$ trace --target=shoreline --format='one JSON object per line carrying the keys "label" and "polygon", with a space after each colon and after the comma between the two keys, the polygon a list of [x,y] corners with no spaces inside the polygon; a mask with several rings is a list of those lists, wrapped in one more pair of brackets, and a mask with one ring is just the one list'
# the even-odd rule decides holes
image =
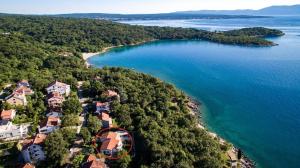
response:
{"label": "shoreline", "polygon": [[92,65],[89,63],[88,64],[88,59],[94,56],[105,53],[112,49],[121,47],[130,46],[135,46],[150,42],[157,41],[157,39],[150,39],[152,40],[138,42],[126,45],[122,45],[114,46],[104,47],[101,51],[97,52],[83,53],[82,54],[82,58],[84,61],[87,68],[88,68]]}
{"label": "shoreline", "polygon": [[255,168],[256,163],[249,158],[241,151],[242,155],[240,160],[237,159],[238,155],[238,153],[240,149],[236,147],[231,143],[222,138],[217,134],[208,130],[204,124],[202,120],[202,114],[200,110],[200,105],[201,107],[202,103],[195,99],[189,96],[188,97],[188,101],[187,105],[189,109],[191,114],[197,117],[198,122],[197,127],[199,128],[207,131],[208,135],[215,139],[219,139],[218,140],[220,144],[224,144],[227,143],[232,145],[232,148],[227,151],[226,154],[230,160],[228,160],[233,166],[235,163],[240,165],[241,168]]}

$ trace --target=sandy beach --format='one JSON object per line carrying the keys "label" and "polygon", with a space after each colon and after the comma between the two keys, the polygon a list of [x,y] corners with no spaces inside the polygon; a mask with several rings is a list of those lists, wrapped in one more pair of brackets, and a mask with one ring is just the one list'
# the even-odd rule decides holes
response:
{"label": "sandy beach", "polygon": [[[90,65],[87,60],[87,59],[96,55],[98,55],[106,52],[110,50],[111,49],[125,46],[123,45],[120,45],[116,46],[112,46],[103,48],[102,51],[98,52],[90,53],[82,53],[82,57],[85,62],[86,66],[89,67]],[[127,45],[127,46],[131,46],[138,45],[148,42],[156,41],[156,39],[151,39],[153,40],[139,42]]]}
{"label": "sandy beach", "polygon": [[106,47],[101,51],[100,52],[88,53],[82,53],[82,57],[85,62],[86,66],[89,67],[90,65],[87,60],[91,57],[104,53],[108,51],[113,48],[121,47],[124,45],[119,45],[121,46],[116,46]]}
{"label": "sandy beach", "polygon": [[104,53],[113,48],[118,47],[120,46],[113,46],[111,47],[107,47],[103,49],[103,50],[99,52],[89,53],[82,53],[82,57],[85,62],[86,66],[89,67],[90,65],[87,60],[91,57]]}

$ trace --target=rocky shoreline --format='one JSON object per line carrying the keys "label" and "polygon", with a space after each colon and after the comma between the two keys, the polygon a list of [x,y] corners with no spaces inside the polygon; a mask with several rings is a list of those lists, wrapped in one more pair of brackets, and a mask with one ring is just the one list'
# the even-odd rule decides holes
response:
{"label": "rocky shoreline", "polygon": [[[221,144],[228,143],[228,142],[220,137],[215,133],[208,131],[205,127],[203,122],[202,121],[202,114],[200,110],[200,105],[201,107],[202,103],[196,100],[191,97],[188,97],[188,101],[187,105],[189,108],[192,115],[197,116],[199,124],[197,126],[202,129],[206,129],[211,137],[219,139],[219,141]],[[241,153],[241,158],[242,159],[238,160],[239,150],[237,147],[233,146],[227,153],[228,157],[232,160],[229,160],[232,166],[233,165],[235,161],[237,166],[239,164],[241,168],[255,168],[256,166],[255,162],[253,161],[245,155],[244,155],[242,151],[240,151]]]}

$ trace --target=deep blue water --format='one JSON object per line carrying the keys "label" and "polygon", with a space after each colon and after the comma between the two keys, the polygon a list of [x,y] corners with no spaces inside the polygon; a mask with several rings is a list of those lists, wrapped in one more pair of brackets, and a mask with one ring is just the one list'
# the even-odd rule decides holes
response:
{"label": "deep blue water", "polygon": [[106,65],[127,67],[153,75],[173,84],[204,103],[207,110],[203,111],[203,120],[208,128],[242,149],[251,158],[257,162],[259,167],[278,168],[287,167],[300,168],[300,35],[300,18],[295,17],[291,18],[277,18],[257,20],[250,19],[204,20],[172,21],[131,21],[132,24],[155,25],[153,24],[174,26],[204,28],[216,30],[225,30],[238,27],[264,26],[282,29],[287,34],[283,37],[270,39],[276,42],[280,46],[262,48],[225,45],[202,41],[162,41],[149,43],[142,45],[114,49],[104,54],[90,58],[89,62],[94,66],[101,67]]}

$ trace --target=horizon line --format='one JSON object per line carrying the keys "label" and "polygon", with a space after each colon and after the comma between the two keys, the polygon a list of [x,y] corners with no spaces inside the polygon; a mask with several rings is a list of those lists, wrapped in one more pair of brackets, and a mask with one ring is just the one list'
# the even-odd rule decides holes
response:
{"label": "horizon line", "polygon": [[124,15],[143,15],[160,14],[165,14],[181,12],[206,11],[231,11],[248,10],[256,11],[261,10],[270,7],[289,7],[296,6],[300,5],[300,4],[294,4],[292,5],[275,5],[267,6],[262,8],[256,9],[243,8],[235,9],[211,9],[187,10],[182,10],[165,12],[155,13],[119,13],[111,12],[113,13],[107,12],[83,12],[85,11],[79,12],[80,11],[65,13],[13,13],[15,12],[10,13],[4,12],[0,12],[0,14],[7,14],[24,15],[56,15],[73,14],[107,14]]}

